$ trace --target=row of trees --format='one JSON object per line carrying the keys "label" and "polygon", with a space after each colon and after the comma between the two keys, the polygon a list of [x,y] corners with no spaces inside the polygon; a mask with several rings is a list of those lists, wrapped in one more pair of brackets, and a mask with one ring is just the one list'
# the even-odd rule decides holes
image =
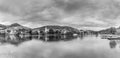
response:
{"label": "row of trees", "polygon": [[99,31],[100,34],[116,34],[117,31],[116,28],[112,27],[111,28],[104,30]]}
{"label": "row of trees", "polygon": [[47,34],[54,35],[63,35],[63,34],[67,35],[71,35],[74,34],[70,31],[65,30],[67,31],[65,31],[52,29],[49,29],[46,33],[45,30],[37,30],[32,32],[33,35],[39,35],[39,34],[43,35]]}

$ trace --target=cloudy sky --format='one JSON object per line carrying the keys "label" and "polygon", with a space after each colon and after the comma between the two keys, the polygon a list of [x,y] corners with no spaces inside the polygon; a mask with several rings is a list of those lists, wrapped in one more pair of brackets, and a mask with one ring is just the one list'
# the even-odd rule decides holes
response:
{"label": "cloudy sky", "polygon": [[118,26],[120,25],[119,20],[120,22],[120,1],[118,0],[0,0],[0,23],[3,24],[9,24],[16,23],[16,22],[26,26],[33,27],[38,27],[40,26],[52,24],[53,25],[66,25],[79,28],[89,28],[96,29],[105,28],[113,26]]}

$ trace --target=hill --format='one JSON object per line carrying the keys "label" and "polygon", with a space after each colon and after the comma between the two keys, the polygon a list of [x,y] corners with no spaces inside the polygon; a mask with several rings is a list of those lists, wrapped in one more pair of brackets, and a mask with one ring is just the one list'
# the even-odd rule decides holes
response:
{"label": "hill", "polygon": [[55,30],[62,30],[60,31],[64,30],[74,33],[79,33],[79,30],[72,27],[67,26],[63,26],[53,25],[49,25],[45,26],[33,29],[34,30],[38,30],[45,31],[45,28]]}

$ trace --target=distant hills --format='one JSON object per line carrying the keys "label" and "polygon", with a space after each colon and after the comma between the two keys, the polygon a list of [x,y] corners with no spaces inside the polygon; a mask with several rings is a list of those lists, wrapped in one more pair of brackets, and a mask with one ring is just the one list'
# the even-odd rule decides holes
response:
{"label": "distant hills", "polygon": [[14,23],[10,25],[4,25],[0,24],[0,34],[15,34],[22,33],[26,33],[26,31],[30,31],[31,29],[27,27],[21,25],[17,23]]}
{"label": "distant hills", "polygon": [[14,23],[8,26],[9,27],[14,27],[21,26],[21,25],[17,23]]}
{"label": "distant hills", "polygon": [[7,26],[0,24],[0,29],[5,29]]}
{"label": "distant hills", "polygon": [[22,28],[26,29],[30,29],[30,28],[23,26],[17,23],[14,23],[10,25],[4,25],[0,24],[0,29],[4,29],[11,28],[15,28],[18,29],[16,28],[20,29],[24,29]]}
{"label": "distant hills", "polygon": [[11,28],[22,29],[31,29],[31,28],[24,26],[21,25],[17,23],[15,23],[10,25],[6,28]]}
{"label": "distant hills", "polygon": [[97,31],[101,34],[120,34],[120,28],[111,27],[103,30]]}
{"label": "distant hills", "polygon": [[[50,31],[50,29],[55,30],[67,31],[70,32],[78,34],[80,33],[80,30],[77,29],[69,26],[65,26],[53,25],[49,25],[36,28],[31,29],[31,28],[24,26],[21,25],[17,23],[14,23],[10,25],[6,25],[0,24],[0,33],[2,29],[2,33],[4,29],[5,30],[9,30],[14,31],[12,30],[17,30],[17,32],[20,30],[25,30],[29,31],[27,30],[31,31],[29,30],[34,31],[35,29],[37,33],[38,32],[41,30],[41,31],[45,31],[45,28],[49,29]],[[83,32],[93,33],[106,34],[120,34],[120,27],[118,28],[112,27],[110,28],[104,29],[99,31],[89,30],[83,30]]]}
{"label": "distant hills", "polygon": [[[32,30],[31,28],[23,26],[17,23],[14,23],[10,25],[3,25],[2,24],[0,25],[0,29],[5,30],[6,33],[16,34],[16,33],[13,33],[13,32],[20,32],[21,33],[22,32],[22,33],[27,31],[30,31],[31,30],[31,31],[37,30],[36,32],[40,32],[40,31],[43,31],[44,32],[45,31],[45,28],[49,29],[49,30],[57,30],[57,33],[59,29],[59,32],[62,32],[62,31],[65,32],[66,30],[67,32],[71,32],[71,33],[79,33],[79,30],[72,27],[69,27],[69,26],[47,25],[48,26],[38,27],[38,28],[33,28]],[[6,32],[7,30],[8,32]],[[23,31],[23,30],[25,30]],[[2,32],[4,32],[2,31]],[[12,32],[12,33],[11,33]]]}
{"label": "distant hills", "polygon": [[72,27],[67,26],[63,26],[53,25],[46,25],[48,26],[38,27],[40,28],[36,28],[34,29],[44,30],[45,28],[50,29],[57,30],[55,29],[59,30],[57,29],[61,30],[65,30],[73,33],[79,33],[79,30]]}

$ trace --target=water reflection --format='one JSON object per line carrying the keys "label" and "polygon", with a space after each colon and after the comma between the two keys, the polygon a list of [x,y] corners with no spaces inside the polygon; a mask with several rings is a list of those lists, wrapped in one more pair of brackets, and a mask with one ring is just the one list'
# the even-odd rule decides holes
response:
{"label": "water reflection", "polygon": [[117,44],[116,41],[110,41],[110,48],[115,48]]}
{"label": "water reflection", "polygon": [[104,37],[102,34],[101,39],[107,39],[109,41],[109,45],[111,49],[120,48],[120,45],[119,47],[120,43],[120,38],[108,38],[108,35],[104,35]]}
{"label": "water reflection", "polygon": [[110,47],[111,49],[120,48],[120,40],[110,40],[110,41],[109,45],[110,43]]}
{"label": "water reflection", "polygon": [[[101,38],[99,35],[98,37],[95,35],[81,35],[77,36],[61,35],[50,35],[40,36],[36,35],[32,36],[26,35],[21,35],[17,36],[13,35],[8,35],[10,36],[0,36],[0,42],[4,44],[8,43],[11,45],[6,45],[2,46],[1,44],[0,49],[1,52],[2,50],[1,54],[3,53],[4,55],[4,52],[8,53],[9,51],[9,50],[13,52],[9,55],[15,56],[12,58],[120,58],[119,53],[120,55],[120,50],[118,49],[114,49],[119,47],[119,43],[120,41],[118,40],[101,39]],[[0,58],[4,58],[2,57],[0,57]],[[13,45],[18,45],[16,46]],[[77,40],[78,39],[80,40]]]}
{"label": "water reflection", "polygon": [[67,41],[72,40],[77,38],[79,36],[75,36],[63,35],[48,35],[46,36],[32,36],[33,40],[34,39],[45,41],[49,42],[58,41]]}
{"label": "water reflection", "polygon": [[27,35],[18,35],[20,36],[12,35],[5,35],[7,36],[3,35],[0,35],[0,40],[1,44],[5,44],[8,43],[16,45],[18,45],[23,42],[32,40],[33,39],[43,41],[50,42],[63,41],[67,41],[75,39],[77,39],[78,36],[62,35],[43,35],[45,36],[35,35],[31,36]]}
{"label": "water reflection", "polygon": [[[18,35],[20,36],[12,35],[0,35],[0,42],[2,45],[5,44],[9,44],[18,45],[24,42],[29,41],[34,39],[40,41],[38,40],[46,42],[51,42],[64,41],[70,41],[76,39],[81,39],[79,40],[87,39],[85,37],[89,36],[88,37],[93,37],[91,36],[96,37],[96,40],[98,36],[99,37],[98,35],[81,35],[77,36],[65,35],[43,35],[45,36],[37,35],[32,35],[34,36],[26,35]],[[120,40],[112,39],[114,40],[106,39],[109,41],[109,45],[111,49],[117,48],[116,47],[119,43],[117,42],[120,42]],[[101,39],[103,39],[102,36]],[[91,38],[91,39],[92,39],[93,38]]]}
{"label": "water reflection", "polygon": [[21,37],[13,35],[8,35],[4,36],[6,35],[1,35],[0,38],[0,42],[1,44],[5,44],[9,43],[7,44],[19,45],[21,43],[27,41],[32,39],[29,37]]}

